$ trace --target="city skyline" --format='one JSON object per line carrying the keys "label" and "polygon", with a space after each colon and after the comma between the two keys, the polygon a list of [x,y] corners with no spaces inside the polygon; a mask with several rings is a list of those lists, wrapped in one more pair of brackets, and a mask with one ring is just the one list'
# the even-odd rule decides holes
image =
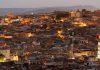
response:
{"label": "city skyline", "polygon": [[98,0],[91,0],[93,1],[89,0],[62,0],[64,1],[60,0],[59,1],[57,0],[0,0],[0,8],[35,8],[48,7],[64,7],[71,6],[84,5],[88,5],[93,6],[97,8],[100,8],[100,3],[99,5],[100,1]]}

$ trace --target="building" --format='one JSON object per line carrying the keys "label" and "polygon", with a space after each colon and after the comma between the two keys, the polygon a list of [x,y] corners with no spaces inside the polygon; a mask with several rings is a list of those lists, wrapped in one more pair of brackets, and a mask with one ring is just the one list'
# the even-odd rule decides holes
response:
{"label": "building", "polygon": [[97,58],[100,59],[100,42],[98,42],[97,51]]}
{"label": "building", "polygon": [[71,17],[77,17],[78,18],[82,16],[81,12],[79,11],[71,11],[70,14],[71,12]]}
{"label": "building", "polygon": [[6,60],[10,60],[10,49],[0,49],[0,54],[3,54],[4,55]]}

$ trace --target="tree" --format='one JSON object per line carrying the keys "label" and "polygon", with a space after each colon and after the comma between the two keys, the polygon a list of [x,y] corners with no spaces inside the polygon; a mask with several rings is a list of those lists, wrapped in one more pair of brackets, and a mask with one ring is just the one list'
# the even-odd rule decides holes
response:
{"label": "tree", "polygon": [[4,61],[5,56],[2,54],[0,54],[0,62],[4,62],[5,60]]}
{"label": "tree", "polygon": [[54,12],[55,18],[57,21],[61,20],[61,18],[66,18],[70,16],[70,13],[69,12],[61,11],[56,11]]}
{"label": "tree", "polygon": [[3,28],[3,26],[0,26],[0,30],[4,29]]}

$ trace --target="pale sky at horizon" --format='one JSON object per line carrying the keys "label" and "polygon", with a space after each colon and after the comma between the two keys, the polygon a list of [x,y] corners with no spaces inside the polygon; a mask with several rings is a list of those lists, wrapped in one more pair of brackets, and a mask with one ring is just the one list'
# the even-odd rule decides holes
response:
{"label": "pale sky at horizon", "polygon": [[90,5],[95,7],[100,8],[100,3],[99,5],[100,1],[100,0],[0,0],[0,8],[34,8],[47,7],[55,7],[60,6],[58,7],[62,6],[66,6],[64,7],[71,6],[84,5]]}

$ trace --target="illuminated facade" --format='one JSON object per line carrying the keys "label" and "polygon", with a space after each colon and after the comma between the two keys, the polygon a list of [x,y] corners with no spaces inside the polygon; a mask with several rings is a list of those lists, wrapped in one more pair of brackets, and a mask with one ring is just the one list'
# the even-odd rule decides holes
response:
{"label": "illuminated facade", "polygon": [[19,59],[17,55],[12,56],[12,59],[10,60],[14,61],[18,61]]}
{"label": "illuminated facade", "polygon": [[9,60],[10,58],[10,50],[8,49],[0,49],[0,53],[4,55],[5,56],[5,60]]}

